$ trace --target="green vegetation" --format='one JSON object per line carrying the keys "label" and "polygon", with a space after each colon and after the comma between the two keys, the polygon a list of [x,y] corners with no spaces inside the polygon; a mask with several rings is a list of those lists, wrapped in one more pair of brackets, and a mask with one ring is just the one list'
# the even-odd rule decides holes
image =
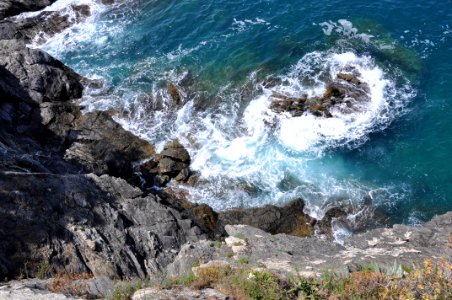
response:
{"label": "green vegetation", "polygon": [[214,242],[213,240],[212,246],[217,249],[221,248],[222,242],[217,240],[215,240]]}
{"label": "green vegetation", "polygon": [[44,279],[48,278],[51,274],[51,267],[48,261],[46,260],[44,260],[39,263],[37,271],[36,276],[38,279]]}
{"label": "green vegetation", "polygon": [[199,269],[196,277],[193,273],[189,278],[168,280],[162,288],[169,288],[179,285],[187,286],[194,289],[213,288],[238,300],[253,299],[265,300],[294,299],[452,299],[452,264],[444,260],[436,262],[426,260],[423,266],[413,267],[413,268],[395,265],[393,269],[385,272],[376,264],[363,265],[347,276],[342,276],[331,273],[325,273],[321,276],[316,278],[304,278],[300,277],[284,279],[266,270],[254,270],[243,267],[235,269],[229,266],[210,266]]}
{"label": "green vegetation", "polygon": [[249,258],[245,256],[243,257],[241,257],[238,259],[238,263],[242,265],[250,263],[249,262]]}
{"label": "green vegetation", "polygon": [[138,279],[137,279],[130,282],[122,282],[117,284],[111,295],[108,299],[111,300],[127,300],[131,299],[134,293],[139,290],[144,288],[149,287],[149,283]]}

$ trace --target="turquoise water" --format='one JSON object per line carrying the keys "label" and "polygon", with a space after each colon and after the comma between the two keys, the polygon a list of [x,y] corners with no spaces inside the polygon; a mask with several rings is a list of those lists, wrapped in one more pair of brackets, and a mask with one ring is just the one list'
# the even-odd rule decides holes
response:
{"label": "turquoise water", "polygon": [[[451,126],[452,97],[450,91],[452,80],[452,1],[321,1],[257,0],[243,1],[225,0],[211,1],[193,0],[157,1],[131,0],[109,8],[88,0],[94,11],[90,19],[51,39],[42,47],[85,76],[105,79],[104,89],[86,91],[84,101],[88,109],[114,108],[120,112],[118,119],[124,126],[161,147],[167,140],[177,137],[188,147],[193,159],[193,168],[201,172],[202,180],[197,188],[179,187],[190,191],[190,200],[207,203],[219,209],[237,206],[253,206],[271,203],[279,204],[300,196],[308,201],[310,214],[321,216],[328,206],[343,203],[359,204],[370,200],[395,222],[416,223],[452,209]],[[364,113],[351,118],[342,115],[330,122],[311,116],[292,118],[272,115],[268,108],[270,94],[274,91],[295,96],[305,92],[316,96],[325,86],[317,76],[327,77],[346,65],[358,67],[372,87],[372,104]],[[168,82],[177,83],[187,103],[183,108],[172,107],[167,90]],[[279,78],[282,82],[271,88],[262,88],[265,78]]]}

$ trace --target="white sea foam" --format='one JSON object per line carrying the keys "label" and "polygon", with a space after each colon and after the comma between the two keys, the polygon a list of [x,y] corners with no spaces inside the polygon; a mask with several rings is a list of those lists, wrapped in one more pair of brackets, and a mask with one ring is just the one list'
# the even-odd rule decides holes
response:
{"label": "white sea foam", "polygon": [[369,43],[374,36],[366,33],[359,33],[357,28],[354,27],[352,23],[348,20],[344,19],[340,19],[336,22],[330,21],[319,23],[325,35],[331,35],[334,33],[341,34],[348,37],[358,38],[367,43]]}
{"label": "white sea foam", "polygon": [[[373,186],[350,176],[349,171],[340,161],[326,164],[321,159],[328,150],[338,147],[355,147],[365,142],[370,132],[384,129],[402,111],[413,94],[408,83],[404,88],[394,86],[396,78],[390,78],[369,56],[359,56],[351,52],[313,52],[306,55],[286,74],[280,77],[284,83],[271,89],[265,89],[249,103],[239,103],[240,91],[232,91],[227,82],[217,95],[222,101],[216,108],[198,112],[191,100],[179,110],[173,109],[167,89],[158,84],[162,82],[179,82],[186,74],[173,71],[160,72],[158,65],[177,61],[210,42],[205,40],[195,47],[186,49],[181,46],[176,50],[157,57],[149,57],[134,63],[134,69],[127,81],[135,84],[144,78],[154,82],[143,103],[140,99],[144,94],[137,89],[118,87],[114,94],[108,93],[104,95],[87,94],[84,99],[88,109],[120,108],[129,112],[129,117],[117,118],[123,127],[157,144],[160,149],[166,141],[176,137],[188,148],[192,158],[192,168],[201,173],[200,185],[194,188],[178,186],[189,190],[190,201],[207,203],[217,209],[223,209],[241,206],[259,206],[269,203],[278,204],[300,197],[308,201],[306,211],[315,217],[321,218],[330,202],[359,201],[370,195],[375,204],[395,197],[394,188]],[[294,96],[305,93],[311,96],[321,95],[325,88],[325,78],[334,78],[335,74],[346,65],[352,65],[360,71],[362,80],[368,83],[371,89],[371,100],[366,108],[358,113],[345,115],[334,111],[334,118],[325,119],[308,114],[298,117],[276,114],[269,109],[272,91]],[[109,39],[122,30],[120,25],[111,26],[107,21],[97,22],[95,13],[81,26],[76,25],[48,41],[43,47],[54,55],[72,48],[85,41],[97,41],[92,45],[101,47],[108,45]],[[348,20],[320,23],[326,34],[336,33],[370,42],[373,36],[358,32]],[[263,18],[241,20],[233,19],[233,30],[242,31],[251,26],[270,25]],[[260,89],[253,72],[248,79]],[[161,102],[162,109],[151,109],[157,102]],[[115,67],[132,68],[127,64]]]}
{"label": "white sea foam", "polygon": [[[217,116],[209,115],[196,122],[203,124],[196,131],[196,138],[199,146],[194,148],[187,143],[193,158],[192,168],[201,173],[203,179],[197,188],[189,188],[191,201],[206,202],[219,210],[237,206],[255,206],[270,203],[283,203],[298,197],[305,198],[308,202],[306,211],[320,219],[323,215],[328,203],[342,199],[349,201],[360,201],[371,194],[374,203],[380,203],[391,197],[394,189],[376,187],[364,184],[346,175],[348,171],[345,166],[332,164],[324,166],[319,159],[327,150],[337,147],[355,147],[365,142],[370,132],[383,129],[402,112],[407,102],[414,94],[410,88],[398,89],[391,78],[367,56],[358,56],[351,52],[340,53],[328,52],[313,52],[302,58],[289,73],[281,77],[283,84],[270,90],[264,89],[262,94],[251,101],[240,116],[238,108],[228,104],[221,110],[224,114]],[[276,114],[269,109],[271,93],[275,91],[294,97],[305,92],[311,96],[321,95],[325,88],[325,78],[333,78],[344,66],[353,66],[361,72],[361,80],[369,84],[371,91],[371,100],[365,109],[355,114],[343,114],[334,111],[334,118],[324,118],[306,114],[300,117]],[[187,133],[178,131],[177,136],[183,136]],[[287,183],[289,188],[280,187]],[[339,176],[331,176],[333,172]]]}

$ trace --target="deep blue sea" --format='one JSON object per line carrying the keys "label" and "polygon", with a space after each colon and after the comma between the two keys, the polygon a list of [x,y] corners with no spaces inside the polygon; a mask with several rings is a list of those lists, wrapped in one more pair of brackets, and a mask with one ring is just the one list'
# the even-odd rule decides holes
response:
{"label": "deep blue sea", "polygon": [[[217,209],[278,204],[300,197],[308,201],[308,211],[319,218],[331,205],[371,203],[379,208],[395,222],[415,224],[452,209],[452,1],[360,0],[315,1],[311,0],[123,0],[113,6],[104,6],[93,0],[70,1],[90,4],[93,14],[88,20],[50,39],[41,47],[85,76],[104,79],[104,89],[86,91],[83,101],[88,110],[113,108],[119,111],[117,119],[122,125],[160,147],[171,138],[179,138],[192,154],[192,168],[200,172],[202,180],[196,188],[178,187],[189,191],[191,201],[207,203]],[[325,78],[332,78],[342,67],[350,65],[358,69],[371,88],[371,100],[366,109],[353,115],[337,115],[328,119],[307,114],[299,117],[277,114],[268,109],[273,91],[294,97],[305,92],[311,96],[321,95],[325,88]],[[170,81],[178,86],[186,101],[182,108],[172,105],[168,91]],[[276,86],[264,88],[262,82],[276,80]],[[69,1],[58,0],[55,7]]]}

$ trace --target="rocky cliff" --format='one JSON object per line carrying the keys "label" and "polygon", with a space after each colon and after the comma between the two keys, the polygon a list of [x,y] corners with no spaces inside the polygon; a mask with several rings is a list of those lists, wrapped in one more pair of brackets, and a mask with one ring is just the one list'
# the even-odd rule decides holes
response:
{"label": "rocky cliff", "polygon": [[[188,152],[176,141],[169,143],[161,153],[156,153],[153,145],[125,130],[112,118],[113,112],[84,112],[77,102],[82,97],[84,86],[102,84],[84,78],[43,51],[26,47],[32,27],[46,28],[47,24],[34,18],[28,21],[9,18],[0,22],[0,280],[37,276],[44,269],[46,277],[65,270],[69,273],[84,273],[111,278],[124,279],[139,277],[144,279],[188,275],[195,264],[219,264],[237,265],[240,258],[245,256],[250,267],[265,268],[284,275],[297,273],[311,277],[326,270],[347,272],[364,263],[375,262],[388,268],[395,263],[421,262],[424,258],[441,257],[452,259],[452,213],[440,216],[420,227],[397,226],[372,230],[350,237],[341,245],[331,241],[331,220],[346,220],[344,210],[332,210],[324,220],[315,220],[304,213],[304,202],[298,199],[284,207],[269,206],[245,210],[239,209],[216,213],[209,206],[193,204],[165,186],[171,179],[193,184],[197,175],[191,172]],[[43,7],[53,1],[4,1],[0,8],[0,18]],[[0,287],[0,297],[10,295],[12,284]],[[32,288],[21,286],[28,292]]]}

